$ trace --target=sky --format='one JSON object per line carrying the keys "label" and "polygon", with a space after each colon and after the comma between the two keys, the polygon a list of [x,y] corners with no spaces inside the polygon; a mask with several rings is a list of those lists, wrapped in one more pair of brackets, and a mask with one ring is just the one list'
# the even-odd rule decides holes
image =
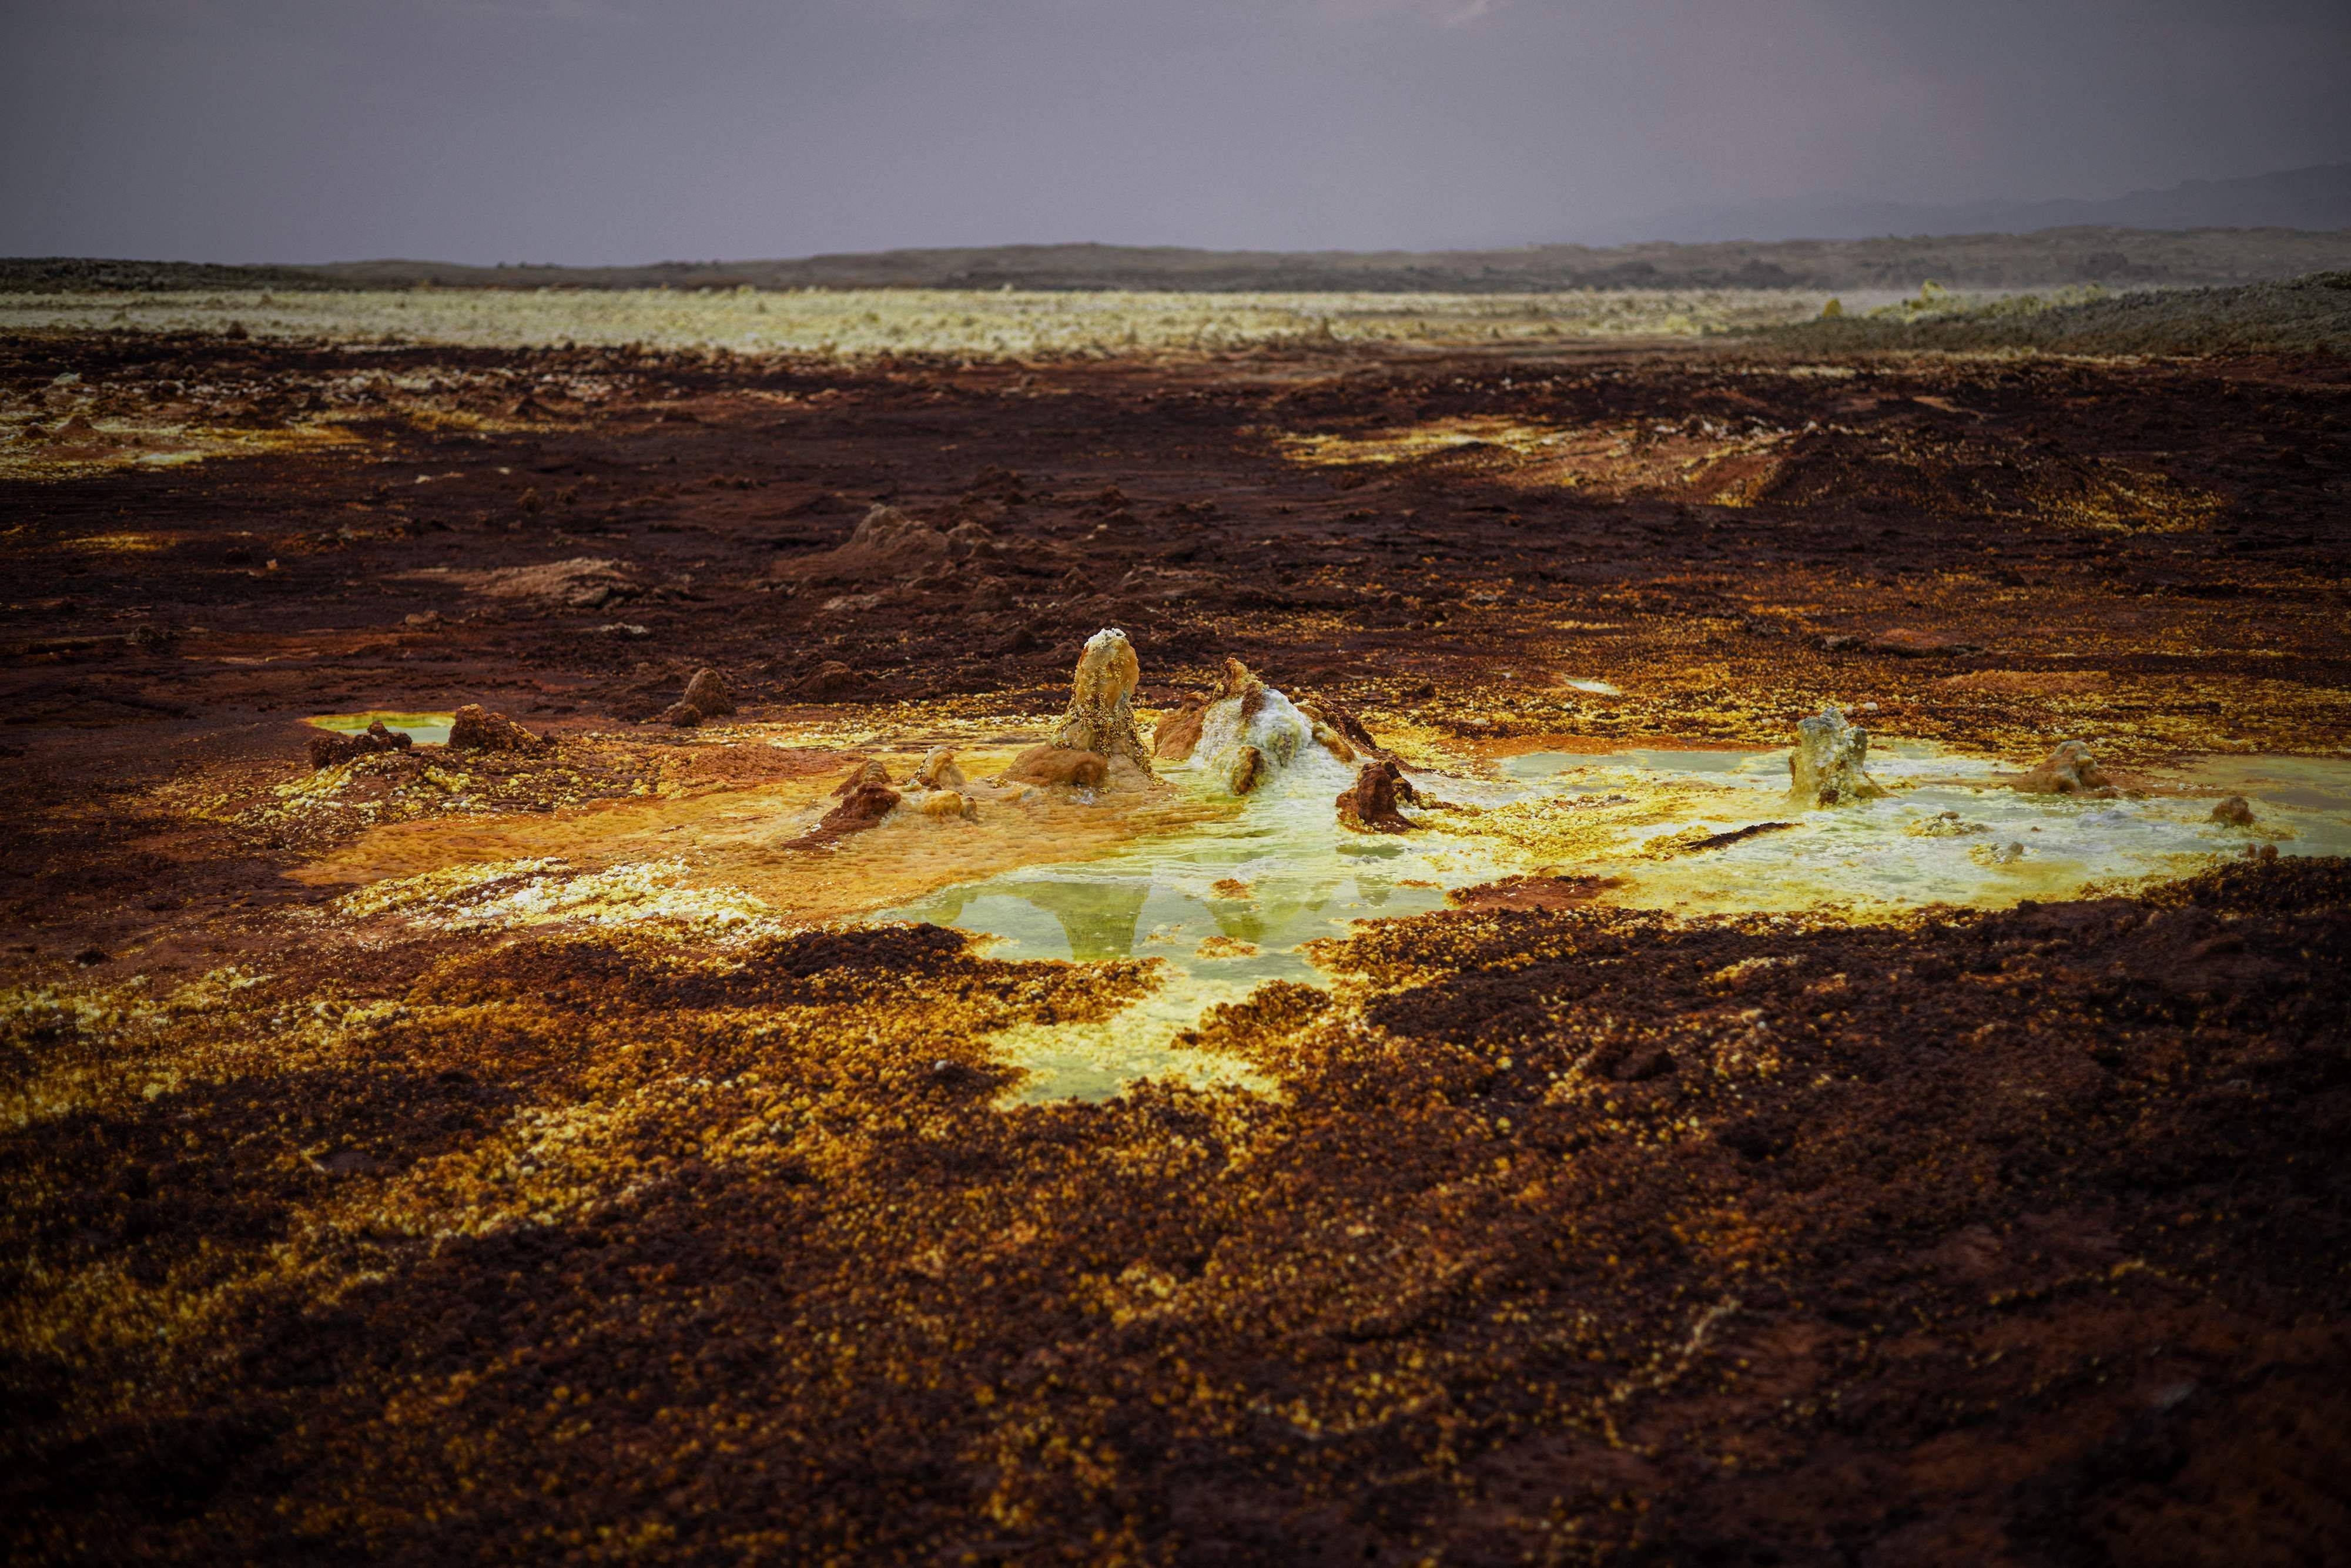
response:
{"label": "sky", "polygon": [[2087,196],[2351,159],[2351,6],[2341,0],[0,0],[0,253],[284,263],[392,257],[589,265],[787,256],[899,247],[1085,240],[1236,248],[1426,248],[1635,239],[1662,215],[1698,206],[1837,194],[1933,202]]}

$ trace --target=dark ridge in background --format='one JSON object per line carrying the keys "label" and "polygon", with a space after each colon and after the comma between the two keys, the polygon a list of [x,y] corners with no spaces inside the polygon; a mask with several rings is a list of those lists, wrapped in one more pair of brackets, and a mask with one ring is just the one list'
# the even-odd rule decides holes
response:
{"label": "dark ridge in background", "polygon": [[2351,268],[2351,232],[2268,229],[2145,230],[2076,227],[2030,234],[1683,245],[1661,241],[1606,248],[1548,246],[1480,251],[1279,253],[1076,244],[908,250],[782,260],[670,262],[629,267],[486,267],[407,259],[259,267],[73,258],[0,259],[0,292],[241,288],[331,289],[433,287],[513,288],[820,288],[893,287],[1237,291],[1537,292],[1582,288],[1710,287],[1908,290],[1928,277],[1959,289],[2015,289],[2084,283],[2188,287],[2278,281],[2315,272]]}
{"label": "dark ridge in background", "polygon": [[1991,200],[1963,204],[1935,204],[1838,196],[1741,203],[1687,208],[1663,215],[1647,225],[1649,238],[1674,241],[1844,239],[1897,235],[1922,235],[2023,234],[2059,228],[2099,227],[2142,230],[2231,228],[2351,229],[2351,163],[2333,163],[2227,180],[2190,180],[2165,189],[2138,190],[2112,199]]}
{"label": "dark ridge in background", "polygon": [[1763,329],[1753,339],[1805,356],[1870,350],[2030,350],[2047,353],[2102,355],[2220,355],[2277,353],[2351,354],[2351,271],[2335,271],[2291,280],[2236,287],[2147,290],[2034,309],[2032,300],[1994,303],[1918,317],[1847,315]]}

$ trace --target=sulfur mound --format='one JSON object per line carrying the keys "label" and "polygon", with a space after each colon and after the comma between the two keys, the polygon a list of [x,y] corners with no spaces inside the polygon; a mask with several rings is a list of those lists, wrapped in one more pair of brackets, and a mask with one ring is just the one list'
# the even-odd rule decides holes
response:
{"label": "sulfur mound", "polygon": [[1829,705],[1816,716],[1798,721],[1798,742],[1789,759],[1792,779],[1790,802],[1808,809],[1876,798],[1886,792],[1866,771],[1867,731],[1849,724],[1835,705]]}
{"label": "sulfur mound", "polygon": [[1049,745],[1030,747],[1017,756],[1001,778],[1006,781],[1046,786],[1067,785],[1083,788],[1097,788],[1107,780],[1109,760],[1098,752]]}
{"label": "sulfur mound", "polygon": [[2021,792],[2042,794],[2077,794],[2095,797],[2109,797],[2118,793],[2111,781],[2095,763],[2085,743],[2076,739],[2061,743],[2040,765],[2013,781],[2013,787]]}
{"label": "sulfur mound", "polygon": [[977,820],[977,802],[956,789],[935,789],[923,795],[919,808],[925,817],[943,820],[953,819]]}
{"label": "sulfur mound", "polygon": [[1227,658],[1217,691],[1197,710],[1196,726],[1186,724],[1165,743],[1171,750],[1191,732],[1187,755],[1200,759],[1238,795],[1256,788],[1269,774],[1290,768],[1314,734],[1314,726],[1284,695],[1267,686],[1238,659]]}
{"label": "sulfur mound", "polygon": [[1147,776],[1152,770],[1152,756],[1136,729],[1132,698],[1140,675],[1139,662],[1131,643],[1122,630],[1103,629],[1087,642],[1073,675],[1071,699],[1053,735],[1052,747],[1065,750],[1093,753],[1107,760],[1125,758]]}
{"label": "sulfur mound", "polygon": [[978,814],[977,802],[967,791],[967,782],[949,747],[933,747],[909,779],[908,788],[922,816],[937,820],[960,819],[977,821]]}
{"label": "sulfur mound", "polygon": [[533,733],[505,715],[487,711],[478,704],[467,704],[456,709],[446,745],[452,750],[538,754],[553,749],[554,741]]}
{"label": "sulfur mound", "polygon": [[347,736],[325,734],[311,737],[308,743],[308,758],[313,769],[328,768],[371,753],[409,749],[413,741],[406,733],[390,730],[381,720],[375,720],[361,733]]}
{"label": "sulfur mound", "polygon": [[2227,826],[2242,828],[2252,826],[2254,820],[2250,805],[2243,797],[2232,795],[2217,803],[2210,814],[2210,821]]}
{"label": "sulfur mound", "polygon": [[1399,812],[1399,803],[1417,803],[1418,796],[1393,760],[1385,759],[1364,763],[1354,784],[1336,798],[1338,819],[1342,825],[1356,831],[1397,832],[1409,831],[1414,825]]}
{"label": "sulfur mound", "polygon": [[967,779],[955,760],[955,754],[951,747],[938,747],[928,752],[909,781],[921,789],[939,790],[961,790]]}
{"label": "sulfur mound", "polygon": [[1226,658],[1216,689],[1159,722],[1154,735],[1154,750],[1157,757],[1178,762],[1190,760],[1200,743],[1209,710],[1220,703],[1237,702],[1242,705],[1241,716],[1245,722],[1262,706],[1264,687],[1238,659]]}

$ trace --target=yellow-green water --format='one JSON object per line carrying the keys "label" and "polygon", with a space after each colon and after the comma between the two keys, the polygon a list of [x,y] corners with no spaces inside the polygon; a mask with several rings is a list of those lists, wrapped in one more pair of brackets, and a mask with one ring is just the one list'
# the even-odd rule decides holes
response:
{"label": "yellow-green water", "polygon": [[[1160,990],[1102,1024],[1028,1030],[998,1044],[1029,1071],[1022,1098],[1101,1097],[1142,1076],[1175,1073],[1198,1082],[1249,1081],[1233,1064],[1173,1043],[1212,1004],[1240,999],[1268,979],[1320,983],[1304,945],[1347,933],[1354,921],[1441,909],[1447,890],[1531,870],[1616,878],[1608,901],[1697,915],[1759,911],[1878,916],[1933,904],[1991,907],[2184,875],[2268,845],[2282,854],[2351,853],[2351,758],[2212,758],[2161,780],[2140,797],[2103,800],[2024,794],[2002,785],[1998,763],[1898,740],[1873,749],[1870,768],[1890,793],[1865,804],[1805,811],[1789,804],[1786,751],[1627,749],[1609,754],[1537,753],[1501,759],[1490,779],[1417,775],[1424,794],[1484,810],[1481,815],[1428,811],[1410,835],[1356,834],[1338,826],[1332,803],[1352,772],[1312,749],[1225,821],[1135,843],[1102,860],[1025,867],[880,912],[874,918],[930,921],[985,935],[1006,958],[1159,959],[1166,973]],[[2254,826],[2232,829],[2210,820],[2215,800],[2234,792],[2252,802]],[[1693,849],[1694,840],[1766,821],[1792,824],[1717,849]],[[1179,788],[1215,789],[1206,765],[1171,771]]]}
{"label": "yellow-green water", "polygon": [[366,730],[371,723],[381,721],[392,731],[405,733],[417,744],[444,744],[447,740],[454,719],[453,713],[407,713],[372,710],[352,714],[311,716],[304,721],[316,727],[340,734],[355,734]]}

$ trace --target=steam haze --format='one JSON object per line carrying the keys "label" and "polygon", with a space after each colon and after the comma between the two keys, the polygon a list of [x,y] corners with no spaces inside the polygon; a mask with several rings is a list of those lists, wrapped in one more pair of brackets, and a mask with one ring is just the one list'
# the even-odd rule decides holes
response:
{"label": "steam haze", "polygon": [[1644,238],[1676,211],[1834,193],[1929,204],[2084,197],[2343,160],[2351,151],[2351,10],[2337,3],[1864,4],[1859,0],[1701,0],[1572,5],[1536,0],[1002,0],[958,5],[923,0],[131,0],[70,5],[7,0],[0,75],[0,253],[291,262],[381,256],[601,264],[1064,240],[1259,248],[1406,248]]}

